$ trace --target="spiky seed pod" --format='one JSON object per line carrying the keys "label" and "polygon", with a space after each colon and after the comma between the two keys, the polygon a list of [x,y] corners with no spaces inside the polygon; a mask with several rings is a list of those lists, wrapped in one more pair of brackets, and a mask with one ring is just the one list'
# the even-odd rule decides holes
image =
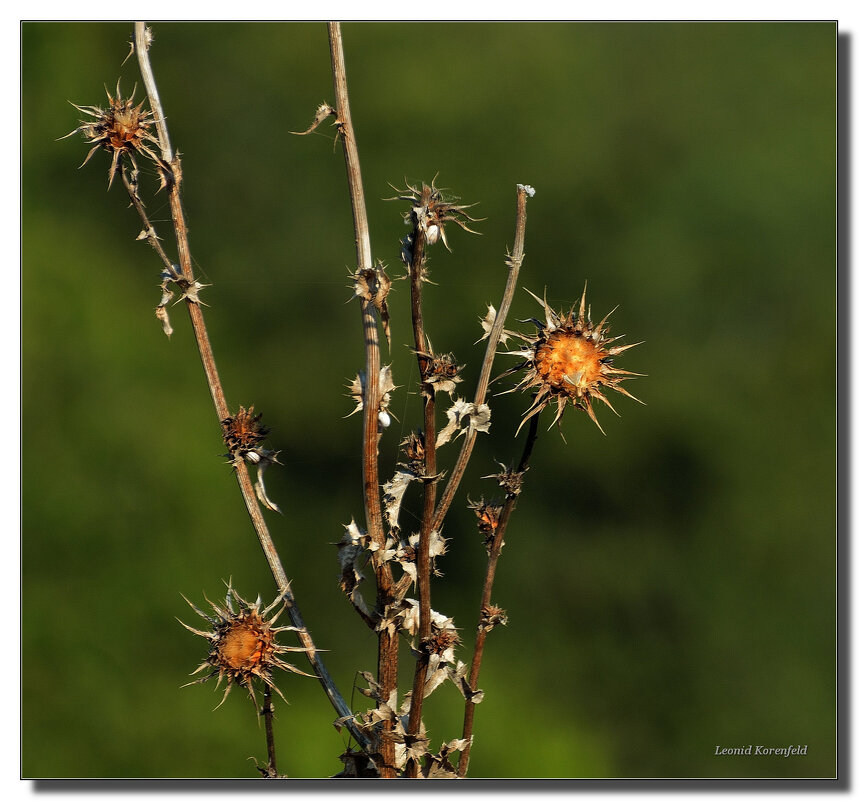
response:
{"label": "spiky seed pod", "polygon": [[479,627],[488,632],[497,625],[507,625],[508,619],[506,611],[500,607],[490,604],[482,607]]}
{"label": "spiky seed pod", "polygon": [[425,462],[425,443],[424,436],[422,431],[412,431],[400,444],[403,453],[406,457],[411,466],[417,463],[419,466]]}
{"label": "spiky seed pod", "polygon": [[274,627],[275,623],[285,607],[269,618],[269,613],[284,599],[281,594],[268,607],[261,609],[262,603],[259,597],[253,604],[246,602],[229,584],[223,606],[207,600],[215,612],[214,616],[206,614],[185,597],[192,609],[210,624],[211,631],[201,631],[179,621],[190,632],[209,640],[209,651],[206,658],[191,675],[209,668],[208,674],[183,686],[202,683],[217,677],[217,687],[225,678],[227,683],[220,707],[235,684],[248,689],[249,697],[259,712],[253,681],[257,679],[284,697],[273,681],[273,670],[277,668],[306,676],[311,676],[279,658],[280,653],[307,651],[304,647],[279,645],[275,638],[279,632],[297,630],[291,626]]}
{"label": "spiky seed pod", "polygon": [[423,378],[423,386],[424,394],[432,393],[435,397],[439,392],[446,392],[452,397],[458,383],[463,382],[460,374],[466,365],[458,365],[453,353],[441,354],[433,354],[431,344],[427,338],[427,351],[414,351],[420,360]]}
{"label": "spiky seed pod", "polygon": [[[467,222],[480,221],[469,215],[466,210],[476,204],[461,205],[458,198],[444,195],[442,190],[438,189],[433,182],[430,186],[423,184],[420,189],[409,184],[402,190],[392,187],[398,194],[388,200],[402,200],[410,203],[411,207],[404,215],[406,223],[423,232],[428,245],[432,245],[441,240],[449,251],[445,228],[446,223],[453,223],[469,233],[478,233],[468,227]],[[411,262],[411,251],[413,242],[407,238],[403,243],[403,259],[408,266]]]}
{"label": "spiky seed pod", "polygon": [[254,405],[246,410],[242,405],[236,414],[221,421],[224,441],[227,446],[232,457],[241,459],[259,450],[259,446],[266,438],[271,430],[260,422],[263,413],[254,414]]}
{"label": "spiky seed pod", "polygon": [[278,459],[280,451],[270,450],[260,446],[270,432],[269,428],[259,423],[263,413],[254,415],[254,406],[247,409],[240,405],[238,413],[221,421],[224,441],[229,450],[230,463],[237,468],[240,463],[244,461],[257,467],[257,476],[254,486],[258,499],[266,508],[282,514],[280,507],[268,497],[264,481],[264,472],[273,464],[282,464]]}
{"label": "spiky seed pod", "polygon": [[460,643],[460,639],[457,633],[451,629],[446,628],[440,630],[433,635],[427,645],[427,651],[432,654],[437,654],[441,655],[453,648]]}
{"label": "spiky seed pod", "polygon": [[499,522],[500,515],[503,508],[501,504],[492,502],[485,502],[482,497],[479,501],[469,501],[468,507],[474,511],[478,522],[478,529],[484,538],[484,543],[488,550],[491,549]]}
{"label": "spiky seed pod", "polygon": [[115,98],[107,89],[108,108],[104,109],[97,106],[80,106],[72,104],[76,109],[94,118],[93,120],[80,120],[81,124],[62,139],[82,132],[88,144],[93,145],[81,166],[85,165],[98,149],[102,148],[113,154],[109,172],[109,189],[119,168],[120,157],[127,156],[136,170],[135,153],[143,155],[159,165],[163,185],[165,178],[166,163],[148,146],[159,144],[149,129],[154,122],[152,110],[143,110],[143,101],[135,106],[133,102],[134,93],[127,99],[122,99],[118,80]]}
{"label": "spiky seed pod", "polygon": [[520,472],[508,467],[502,463],[499,463],[501,470],[497,473],[484,476],[485,479],[494,478],[502,489],[504,490],[507,497],[516,497],[521,493],[523,481],[524,471]]}
{"label": "spiky seed pod", "polygon": [[621,336],[609,337],[608,318],[612,312],[605,316],[597,326],[592,323],[589,310],[586,306],[586,286],[580,298],[578,311],[571,309],[567,314],[555,312],[546,301],[529,292],[545,310],[545,322],[531,318],[537,330],[533,335],[516,332],[515,336],[526,344],[521,350],[507,353],[524,357],[524,361],[507,371],[505,375],[525,369],[525,376],[515,388],[523,391],[536,390],[531,407],[527,410],[519,427],[554,401],[558,408],[552,425],[561,419],[567,402],[585,411],[601,432],[605,433],[596,418],[593,407],[593,400],[599,400],[617,414],[602,390],[609,389],[642,403],[620,384],[631,377],[643,375],[613,367],[614,357],[641,343],[611,346]]}

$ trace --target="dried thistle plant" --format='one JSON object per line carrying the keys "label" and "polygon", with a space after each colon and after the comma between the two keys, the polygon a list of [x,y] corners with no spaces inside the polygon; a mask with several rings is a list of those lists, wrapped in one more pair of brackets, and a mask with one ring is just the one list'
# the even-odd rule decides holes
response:
{"label": "dried thistle plant", "polygon": [[[119,170],[121,156],[127,156],[136,171],[135,153],[143,156],[160,165],[162,160],[152,148],[158,146],[158,141],[150,130],[155,121],[153,111],[143,109],[144,101],[135,106],[133,102],[136,86],[129,98],[123,99],[120,90],[120,83],[118,79],[114,96],[105,88],[109,105],[105,110],[98,106],[79,106],[72,103],[75,108],[94,119],[82,120],[80,126],[59,139],[67,138],[81,132],[87,143],[93,145],[80,167],[85,165],[100,148],[111,153],[111,162],[108,173],[108,189]],[[162,172],[162,187],[164,181]]]}
{"label": "dried thistle plant", "polygon": [[[208,641],[208,652],[195,672],[209,671],[191,684],[227,681],[222,704],[235,684],[246,689],[256,711],[265,718],[268,761],[258,769],[264,777],[280,777],[275,764],[273,694],[284,696],[274,681],[278,670],[316,677],[336,712],[335,726],[350,732],[340,777],[465,778],[474,739],[475,706],[485,700],[479,682],[487,634],[508,622],[507,612],[491,596],[507,529],[532,458],[541,412],[555,402],[557,423],[568,403],[584,411],[599,426],[592,406],[595,399],[613,408],[602,390],[609,389],[637,400],[620,383],[639,374],[615,367],[612,359],[635,345],[615,345],[605,318],[594,326],[582,292],[577,312],[557,313],[542,299],[545,321],[533,319],[536,331],[529,335],[505,328],[523,261],[527,200],[535,194],[531,186],[517,184],[514,245],[506,255],[507,279],[498,309],[490,303],[480,322],[485,351],[472,394],[468,395],[465,367],[452,352],[432,347],[422,298],[428,279],[427,249],[441,241],[450,253],[449,234],[457,229],[472,234],[470,207],[430,182],[395,190],[410,231],[399,244],[409,290],[413,342],[412,356],[417,363],[423,423],[398,443],[401,458],[387,482],[380,476],[379,449],[392,420],[393,364],[381,364],[379,327],[391,347],[389,296],[393,282],[381,260],[373,260],[355,132],[351,118],[340,24],[328,24],[336,107],[321,103],[306,135],[332,116],[344,154],[355,228],[356,266],[350,273],[350,289],[359,306],[364,363],[346,386],[354,407],[345,417],[361,414],[361,463],[364,515],[353,516],[336,544],[339,587],[377,641],[377,673],[357,669],[366,686],[358,689],[372,704],[367,710],[352,710],[327,672],[300,613],[261,509],[281,511],[266,493],[262,475],[280,453],[264,445],[271,432],[253,406],[230,412],[215,365],[199,295],[204,285],[195,280],[181,201],[182,163],[172,149],[147,53],[153,38],[143,23],[136,23],[134,43],[151,110],[109,92],[109,107],[75,106],[92,118],[75,128],[91,147],[84,164],[101,148],[110,153],[109,188],[117,172],[144,226],[138,239],[150,242],[161,261],[161,299],[155,311],[168,337],[172,332],[166,310],[176,288],[187,307],[229,461],[278,590],[275,601],[263,609],[261,598],[249,604],[229,584],[223,605],[210,602],[212,615],[187,602],[209,625],[208,629],[185,628]],[[444,522],[469,463],[478,434],[489,435],[492,423],[489,389],[496,354],[502,345],[522,361],[501,376],[525,372],[516,389],[533,394],[516,433],[529,423],[520,459],[491,476],[502,496],[470,502],[487,556],[486,573],[476,592],[475,646],[469,662],[463,661],[461,637],[453,619],[432,607],[431,582],[444,577],[439,565],[455,532],[443,536]],[[138,183],[137,155],[156,163],[162,189],[167,190],[178,258],[171,261],[146,212]],[[422,715],[426,699],[449,681],[464,700],[462,732],[434,749]],[[400,683],[400,641],[407,643],[413,661],[410,688]],[[407,493],[421,489],[421,510],[414,523],[401,513]],[[280,657],[289,652],[305,653],[313,673],[306,673]],[[297,646],[276,641],[282,631],[296,634]],[[441,467],[438,451],[446,445],[452,465]],[[285,611],[291,625],[274,626]],[[247,467],[257,467],[257,479],[252,484]],[[263,691],[263,705],[258,704],[255,686]],[[509,350],[511,338],[523,344]]]}

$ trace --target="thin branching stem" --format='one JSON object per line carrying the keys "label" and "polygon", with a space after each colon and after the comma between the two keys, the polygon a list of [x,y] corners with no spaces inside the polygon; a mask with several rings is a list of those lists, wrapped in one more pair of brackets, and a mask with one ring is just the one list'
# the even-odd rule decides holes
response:
{"label": "thin branching stem", "polygon": [[265,684],[264,693],[263,713],[265,724],[266,741],[268,762],[267,765],[267,776],[272,777],[277,777],[277,771],[275,745],[273,726],[273,718],[274,714],[273,710],[272,689]]}
{"label": "thin branching stem", "polygon": [[[526,205],[529,194],[533,194],[533,189],[519,184],[517,188],[517,206],[513,252],[507,259],[508,275],[504,293],[493,325],[490,332],[474,398],[475,408],[485,402],[494,360],[514,294],[519,274],[524,258],[524,243],[526,220]],[[473,449],[477,432],[470,426],[466,433],[456,462],[435,511],[433,526],[434,530],[440,530],[465,471]]]}
{"label": "thin branching stem", "polygon": [[[365,350],[365,397],[363,401],[363,454],[362,463],[366,520],[370,537],[380,549],[384,551],[385,537],[382,518],[378,461],[378,416],[380,405],[379,379],[380,369],[379,335],[374,308],[370,301],[360,298]],[[365,200],[356,140],[350,109],[341,29],[339,22],[329,22],[328,28],[337,117],[336,121],[343,148],[355,230],[358,271],[369,270],[373,267]],[[379,633],[378,662],[378,678],[383,699],[388,700],[397,687],[398,635],[383,628]],[[390,602],[393,580],[389,563],[384,563],[374,554],[379,608],[383,611]],[[383,778],[396,777],[394,742],[383,735],[392,728],[392,721],[385,721],[381,745],[379,771]]]}
{"label": "thin branching stem", "polygon": [[144,230],[147,239],[165,266],[165,271],[174,281],[181,278],[161,244],[150,221],[137,191],[136,178],[136,169],[132,173],[135,179],[130,178],[128,169],[121,169],[123,183],[133,206],[138,212],[144,226]]}
{"label": "thin branching stem", "polygon": [[[289,588],[290,584],[261,511],[247,467],[242,460],[235,465],[237,479],[247,510],[272,573],[300,642],[315,673],[334,708],[358,743],[365,749],[369,747],[369,740],[354,723],[351,711],[326,669]],[[166,176],[168,196],[179,256],[181,278],[192,285],[194,280],[187,228],[180,196],[182,176],[180,159],[171,149],[166,123],[149,57],[146,27],[144,22],[135,22],[135,48],[152,110],[157,121],[157,128],[163,161],[169,169]],[[230,416],[229,410],[216,365],[201,306],[189,296],[185,299],[204,370],[219,423]]]}
{"label": "thin branching stem", "polygon": [[[486,573],[483,586],[475,647],[468,680],[469,687],[473,690],[477,690],[486,639],[489,629],[484,623],[485,614],[490,606],[498,560],[504,543],[504,537],[509,519],[515,506],[519,491],[508,491],[490,547]],[[468,768],[473,732],[475,705],[472,700],[466,699],[462,738],[466,740],[466,744],[462,751],[457,768],[458,777],[465,777]],[[531,418],[526,441],[516,472],[521,477],[527,469],[537,436],[539,412]]]}

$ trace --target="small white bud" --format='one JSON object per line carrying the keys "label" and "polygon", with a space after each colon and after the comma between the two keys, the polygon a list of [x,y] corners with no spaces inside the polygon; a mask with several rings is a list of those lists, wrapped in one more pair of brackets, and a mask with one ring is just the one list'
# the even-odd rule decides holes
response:
{"label": "small white bud", "polygon": [[387,411],[379,411],[378,418],[379,423],[382,428],[387,428],[391,425],[391,420],[390,416]]}

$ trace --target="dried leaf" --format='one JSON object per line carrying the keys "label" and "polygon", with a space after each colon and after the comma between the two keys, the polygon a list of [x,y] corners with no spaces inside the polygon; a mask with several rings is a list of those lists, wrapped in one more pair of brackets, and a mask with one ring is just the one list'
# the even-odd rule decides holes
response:
{"label": "dried leaf", "polygon": [[257,463],[257,479],[254,485],[255,492],[261,503],[268,509],[282,514],[282,509],[268,497],[264,484],[263,475],[268,466],[274,463],[279,463],[276,457],[279,452],[261,451],[262,454],[267,454]]}
{"label": "dried leaf", "polygon": [[421,477],[409,467],[401,465],[391,480],[383,484],[383,503],[385,508],[384,512],[389,528],[393,531],[399,530],[398,520],[402,501],[409,483]]}
{"label": "dried leaf", "polygon": [[472,690],[466,677],[467,667],[465,663],[458,661],[455,668],[448,667],[449,678],[458,689],[466,700],[476,704],[480,703],[483,699],[484,694],[482,690]]}
{"label": "dried leaf", "polygon": [[[444,555],[447,551],[447,545],[448,539],[442,537],[438,531],[433,529],[430,534],[429,555],[433,572],[437,576],[444,575],[436,569],[435,561],[438,556]],[[418,532],[409,536],[408,541],[412,551],[416,553],[420,538],[420,533]],[[402,566],[406,569],[405,565]]]}
{"label": "dried leaf", "polygon": [[[489,337],[492,329],[495,324],[497,316],[497,312],[492,304],[488,304],[488,310],[485,317],[480,319],[480,324],[484,331],[483,336],[476,342],[479,342]],[[515,335],[515,332],[506,329],[502,329],[499,340],[504,345],[510,337]]]}
{"label": "dried leaf", "polygon": [[[348,749],[338,757],[344,764],[344,769],[340,773],[335,775],[334,778],[379,778],[379,772],[370,756],[361,751],[354,751]],[[343,718],[335,722],[335,727],[339,721],[342,725]],[[339,732],[341,727],[337,727]]]}
{"label": "dried leaf", "polygon": [[436,444],[437,448],[465,433],[463,426],[466,419],[468,420],[468,428],[478,432],[488,432],[490,424],[491,410],[487,404],[480,404],[477,408],[474,404],[458,398],[446,412],[449,422],[438,434]]}
{"label": "dried leaf", "polygon": [[340,567],[340,579],[339,586],[359,612],[366,617],[371,617],[372,613],[363,597],[359,591],[359,586],[364,579],[363,575],[357,566],[358,559],[366,552],[369,538],[357,525],[353,518],[349,525],[344,526],[345,531],[340,541],[336,544],[338,548],[338,559]]}
{"label": "dried leaf", "polygon": [[166,336],[171,337],[173,329],[170,323],[168,312],[164,306],[158,306],[155,310],[155,317],[161,322],[162,328]]}
{"label": "dried leaf", "polygon": [[337,116],[337,111],[326,103],[323,103],[318,107],[313,121],[309,128],[301,132],[289,132],[298,135],[306,135],[312,132],[326,119],[331,116]]}
{"label": "dried leaf", "polygon": [[449,678],[446,667],[441,667],[430,673],[428,670],[428,675],[424,685],[425,689],[424,694],[426,698],[439,686],[446,680]]}

